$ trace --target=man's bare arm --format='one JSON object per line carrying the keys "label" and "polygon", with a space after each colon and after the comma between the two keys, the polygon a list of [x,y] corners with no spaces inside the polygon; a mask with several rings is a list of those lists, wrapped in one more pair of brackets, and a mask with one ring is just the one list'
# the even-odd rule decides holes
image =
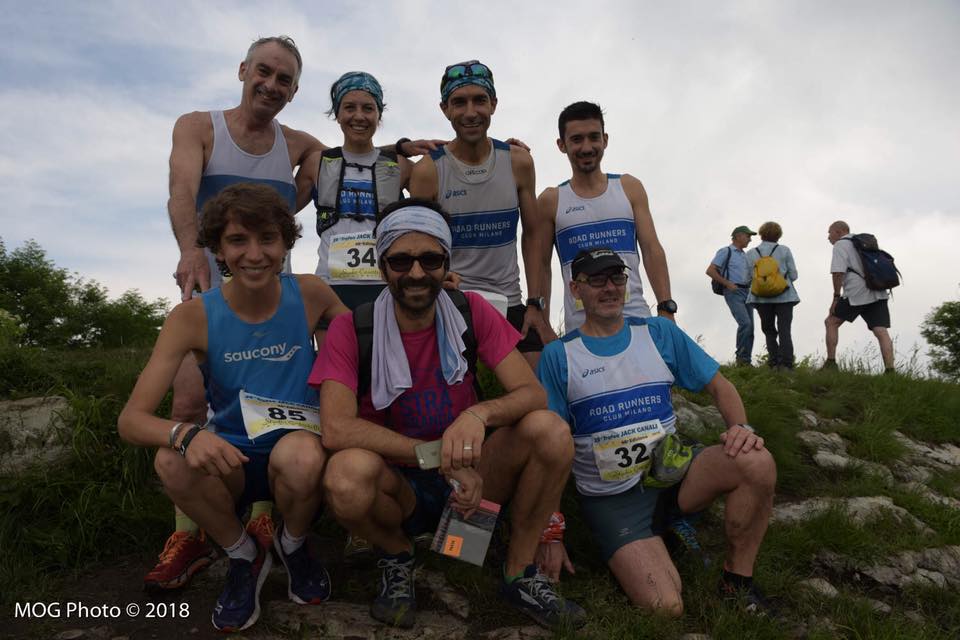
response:
{"label": "man's bare arm", "polygon": [[438,182],[438,173],[433,159],[428,155],[421,158],[413,167],[410,178],[409,190],[411,197],[422,198],[432,200],[437,200],[439,187]]}
{"label": "man's bare arm", "polygon": [[530,245],[530,257],[525,252],[524,257],[525,264],[528,260],[538,266],[540,277],[540,287],[539,294],[545,298],[545,314],[549,319],[549,312],[552,293],[552,259],[554,238],[556,230],[555,214],[558,202],[559,192],[556,187],[549,187],[542,192],[538,198],[538,219],[532,230],[534,236]]}
{"label": "man's bare arm", "polygon": [[733,384],[718,372],[704,388],[712,397],[727,426],[727,430],[720,435],[724,450],[729,456],[734,457],[738,454],[754,449],[759,450],[764,448],[763,438],[743,427],[747,422],[746,412],[742,400]]}
{"label": "man's bare arm", "polygon": [[[511,147],[510,151],[513,170],[517,190],[522,230],[521,235],[521,249],[524,260],[524,268],[528,297],[544,296],[543,289],[541,236],[538,228],[542,221],[535,190],[535,169],[533,160],[529,153],[519,147]],[[546,306],[542,311],[533,306],[528,306],[525,311],[525,316],[521,332],[525,336],[530,326],[535,329],[544,344],[556,339],[556,335],[549,323]]]}
{"label": "man's bare arm", "polygon": [[[641,182],[630,174],[624,174],[621,178],[621,183],[633,210],[637,238],[646,275],[655,296],[655,303],[672,298],[668,268],[665,252],[658,238],[650,210],[646,192]],[[672,319],[674,315],[660,311],[659,314]]]}
{"label": "man's bare arm", "polygon": [[197,246],[198,225],[196,201],[204,165],[204,151],[206,138],[212,138],[212,125],[208,113],[194,112],[180,116],[174,127],[172,148],[169,162],[170,168],[168,210],[172,228],[180,250],[180,256],[175,275],[183,300],[188,300],[197,284],[203,292],[210,288],[210,271],[203,249]]}
{"label": "man's bare arm", "polygon": [[337,451],[350,448],[359,448],[375,452],[386,458],[393,460],[416,464],[417,459],[414,447],[422,441],[407,437],[397,432],[358,417],[357,397],[350,388],[335,380],[325,380],[320,387],[320,410],[323,446],[332,451]]}

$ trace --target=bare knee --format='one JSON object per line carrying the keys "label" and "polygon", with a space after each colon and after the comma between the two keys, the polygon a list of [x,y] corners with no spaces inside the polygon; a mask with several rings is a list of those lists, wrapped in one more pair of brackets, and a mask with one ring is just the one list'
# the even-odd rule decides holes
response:
{"label": "bare knee", "polygon": [[320,437],[306,431],[297,431],[283,436],[277,443],[271,453],[269,461],[270,474],[284,484],[286,488],[294,493],[295,497],[312,495],[319,487],[326,459],[326,454],[321,445]]}
{"label": "bare knee", "polygon": [[772,492],[776,482],[776,464],[774,458],[766,448],[742,453],[733,458],[742,479],[746,483]]}
{"label": "bare knee", "polygon": [[642,610],[658,615],[663,615],[670,618],[680,618],[683,614],[683,603],[681,594],[679,590],[669,589],[664,592],[658,589],[653,592],[635,593],[630,598],[633,605]]}
{"label": "bare knee", "polygon": [[160,448],[155,455],[154,468],[161,482],[168,493],[172,495],[177,495],[189,490],[192,484],[190,477],[192,474],[183,457],[172,449]]}
{"label": "bare knee", "polygon": [[326,471],[323,476],[323,487],[326,500],[338,520],[353,520],[364,517],[373,505],[378,490],[377,481],[384,465],[383,460],[377,454],[359,449],[349,449],[338,452],[329,458]]}
{"label": "bare knee", "polygon": [[567,465],[572,464],[574,452],[574,446],[570,428],[568,424],[554,412],[546,410],[539,410],[527,415],[521,422],[516,425],[516,432],[530,452],[548,464]]}

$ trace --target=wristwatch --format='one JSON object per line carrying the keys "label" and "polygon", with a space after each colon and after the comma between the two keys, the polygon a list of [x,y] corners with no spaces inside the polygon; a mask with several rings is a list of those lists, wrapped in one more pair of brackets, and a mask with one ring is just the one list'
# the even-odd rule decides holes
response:
{"label": "wristwatch", "polygon": [[529,306],[533,306],[542,311],[545,307],[545,299],[542,295],[537,297],[531,297],[526,299],[525,305],[529,307]]}
{"label": "wristwatch", "polygon": [[666,299],[659,302],[656,307],[657,311],[663,311],[672,314],[676,314],[678,308],[677,304],[674,300],[670,299]]}

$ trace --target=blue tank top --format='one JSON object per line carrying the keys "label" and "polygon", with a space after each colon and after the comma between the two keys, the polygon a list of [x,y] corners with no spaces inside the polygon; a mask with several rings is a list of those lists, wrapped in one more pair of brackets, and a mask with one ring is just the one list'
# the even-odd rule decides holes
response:
{"label": "blue tank top", "polygon": [[311,332],[307,325],[305,310],[296,277],[281,273],[281,297],[277,310],[271,318],[261,323],[252,324],[239,319],[226,303],[219,287],[202,294],[207,320],[208,347],[205,361],[200,365],[216,433],[235,446],[245,451],[268,452],[287,430],[273,431],[251,440],[245,429],[240,403],[240,391],[267,398],[318,407],[317,392],[306,383],[315,359]]}

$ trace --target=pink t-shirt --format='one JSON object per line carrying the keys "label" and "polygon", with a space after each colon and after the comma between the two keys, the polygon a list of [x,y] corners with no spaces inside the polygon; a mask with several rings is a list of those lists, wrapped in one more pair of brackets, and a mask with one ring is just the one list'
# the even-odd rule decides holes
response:
{"label": "pink t-shirt", "polygon": [[[401,394],[387,410],[375,411],[368,390],[359,401],[359,417],[390,428],[409,437],[426,440],[440,439],[444,430],[465,409],[477,402],[472,373],[468,372],[460,384],[448,385],[442,376],[435,328],[400,333],[410,368],[413,386]],[[358,385],[358,346],[351,313],[336,317],[330,324],[324,343],[308,380],[310,385],[319,387],[324,380],[336,380],[356,392]],[[466,292],[472,315],[479,361],[492,370],[515,348],[520,335],[497,310],[478,294]]]}

